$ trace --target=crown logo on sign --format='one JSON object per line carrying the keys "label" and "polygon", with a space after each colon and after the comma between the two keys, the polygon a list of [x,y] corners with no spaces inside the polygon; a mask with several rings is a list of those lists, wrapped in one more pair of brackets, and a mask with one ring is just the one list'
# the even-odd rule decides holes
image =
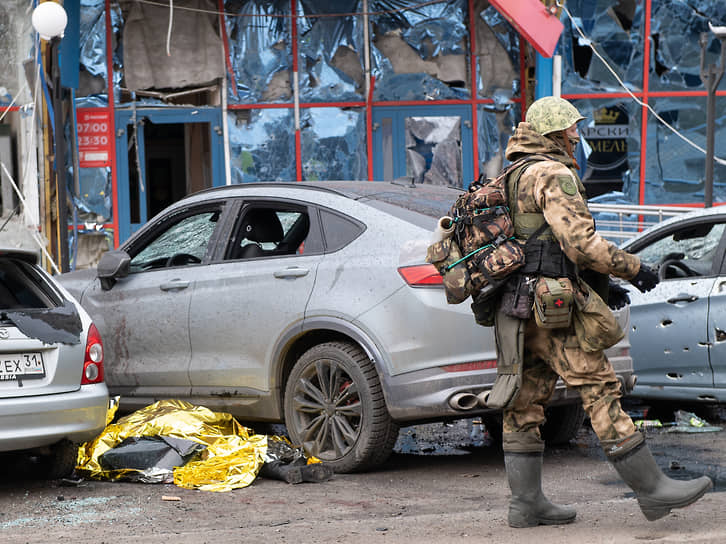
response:
{"label": "crown logo on sign", "polygon": [[620,112],[616,110],[609,110],[606,108],[601,108],[594,113],[594,118],[597,124],[615,124],[616,121],[620,114]]}

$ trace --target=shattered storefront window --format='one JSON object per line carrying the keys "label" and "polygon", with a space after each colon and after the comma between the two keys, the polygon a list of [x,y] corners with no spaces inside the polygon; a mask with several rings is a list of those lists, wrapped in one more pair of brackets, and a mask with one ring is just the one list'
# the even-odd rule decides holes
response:
{"label": "shattered storefront window", "polygon": [[[699,41],[701,33],[707,33],[708,38],[706,64],[718,64],[721,42],[708,28],[708,21],[717,26],[726,24],[726,4],[721,0],[690,1],[676,0],[653,0],[651,15],[651,41],[650,90],[661,90],[704,89],[700,77],[700,62],[701,48]],[[726,80],[721,80],[720,89],[726,89]]]}
{"label": "shattered storefront window", "polygon": [[79,85],[76,97],[86,97],[102,95],[105,100],[92,102],[85,100],[81,102],[85,105],[105,105],[107,94],[106,38],[105,11],[105,0],[82,0],[80,14],[80,40],[79,44],[80,50]]}
{"label": "shattered storefront window", "polygon": [[[567,15],[563,15],[564,28],[559,44],[559,52],[563,58],[563,76],[562,93],[601,92],[610,92],[621,91],[622,87],[602,62],[593,54],[589,44],[593,42],[602,56],[631,90],[642,90],[643,54],[643,22],[644,0],[568,0],[567,5],[575,20],[569,20]],[[573,25],[576,25],[582,30],[587,39],[583,40]]]}
{"label": "shattered storefront window", "polygon": [[26,77],[23,67],[23,63],[32,53],[32,40],[33,32],[27,0],[3,0],[0,12],[0,105],[15,102],[16,106],[30,102],[30,92],[27,88]]}
{"label": "shattered storefront window", "polygon": [[422,183],[463,187],[462,164],[461,118],[457,116],[414,116],[405,118],[406,166],[407,176],[415,183]]}
{"label": "shattered storefront window", "polygon": [[401,3],[395,0],[385,1],[369,2],[369,10],[373,12],[393,11],[389,13],[372,15],[370,19],[371,31],[371,56],[374,74],[376,78],[374,100],[425,100],[470,98],[467,51],[468,31],[467,27],[468,13],[467,2],[463,0],[454,0],[426,5],[400,11]]}
{"label": "shattered storefront window", "polygon": [[357,0],[340,1],[336,0],[301,0],[303,17],[298,17],[300,95],[305,102],[322,102],[360,101],[363,97],[365,89],[363,31],[363,16],[325,17],[310,17],[316,15],[326,15],[334,13],[358,13],[363,8]]}
{"label": "shattered storefront window", "polygon": [[505,103],[514,97],[518,97],[521,91],[519,65],[519,34],[504,18],[496,9],[491,6],[480,12],[476,20],[476,44],[475,48],[477,60],[477,83],[479,95],[493,98],[499,103]]}
{"label": "shattered storefront window", "polygon": [[638,202],[640,150],[641,107],[633,100],[620,98],[604,100],[578,100],[573,102],[586,119],[578,124],[581,142],[576,151],[576,158],[580,167],[579,174],[586,188],[588,199],[598,197],[598,202],[621,202],[625,197],[632,203]]}
{"label": "shattered storefront window", "polygon": [[265,1],[261,0],[244,1],[228,0],[225,4],[226,22],[229,39],[229,52],[234,72],[236,87],[229,89],[230,100],[234,103],[287,102],[292,101],[292,85],[291,81],[292,59],[290,28],[290,0]]}
{"label": "shattered storefront window", "polygon": [[95,168],[79,168],[79,194],[75,195],[76,191],[72,191],[74,205],[77,211],[79,221],[86,223],[96,223],[103,224],[112,220],[111,201],[111,173],[109,167],[99,167]]}
{"label": "shattered storefront window", "polygon": [[303,179],[308,181],[327,180],[367,180],[367,169],[365,111],[361,109],[319,108],[310,108],[301,112],[301,120],[303,127],[301,131],[302,143],[301,155]]}
{"label": "shattered storefront window", "polygon": [[477,132],[480,172],[487,177],[496,177],[507,161],[504,156],[507,143],[520,119],[520,110],[518,105],[511,105],[505,108],[500,108],[493,105],[480,105],[478,111],[478,128]]}
{"label": "shattered storefront window", "polygon": [[289,109],[254,109],[229,112],[229,127],[230,165],[233,183],[256,181],[295,181],[295,160],[293,111]]}
{"label": "shattered storefront window", "polygon": [[[699,203],[704,201],[705,168],[706,158],[704,153],[692,147],[653,117],[649,115],[648,131],[645,200],[645,204],[664,203]],[[651,104],[661,117],[689,139],[702,148],[706,148],[706,98],[682,97],[652,99]],[[718,97],[716,101],[715,138],[715,156],[725,159],[724,147],[717,144],[726,140],[726,98]],[[714,201],[726,201],[726,167],[716,162],[714,166],[714,178],[713,197]]]}

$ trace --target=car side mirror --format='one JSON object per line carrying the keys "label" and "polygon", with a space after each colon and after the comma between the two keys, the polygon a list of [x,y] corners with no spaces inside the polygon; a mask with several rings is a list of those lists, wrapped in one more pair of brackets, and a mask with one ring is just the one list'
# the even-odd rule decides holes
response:
{"label": "car side mirror", "polygon": [[117,279],[125,277],[129,274],[131,257],[124,251],[120,250],[116,250],[105,253],[101,258],[97,266],[97,275],[101,282],[101,286],[105,290],[111,289]]}

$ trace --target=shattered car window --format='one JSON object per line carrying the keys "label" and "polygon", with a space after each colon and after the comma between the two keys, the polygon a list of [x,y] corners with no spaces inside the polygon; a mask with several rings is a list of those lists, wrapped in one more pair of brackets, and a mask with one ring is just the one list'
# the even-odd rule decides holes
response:
{"label": "shattered car window", "polygon": [[130,264],[130,271],[135,272],[168,266],[169,260],[177,255],[189,255],[196,258],[196,262],[200,262],[203,258],[217,223],[219,211],[206,211],[198,214],[188,216],[175,223],[133,257]]}
{"label": "shattered car window", "polygon": [[725,222],[712,225],[699,225],[697,229],[692,228],[679,230],[649,245],[637,253],[641,260],[651,265],[657,265],[668,259],[684,261],[690,269],[702,275],[708,274],[711,270],[713,259],[724,232]]}
{"label": "shattered car window", "polygon": [[51,308],[60,305],[61,301],[56,294],[46,288],[46,283],[29,264],[15,259],[0,259],[0,310],[31,309]]}

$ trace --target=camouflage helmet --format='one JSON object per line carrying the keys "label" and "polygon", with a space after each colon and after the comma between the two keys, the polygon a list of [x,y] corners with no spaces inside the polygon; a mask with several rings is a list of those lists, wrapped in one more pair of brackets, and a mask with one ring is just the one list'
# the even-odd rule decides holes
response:
{"label": "camouflage helmet", "polygon": [[556,131],[565,130],[574,124],[586,118],[568,101],[559,97],[549,96],[537,100],[531,104],[526,113],[525,121],[532,125],[536,132],[540,134],[545,135]]}

